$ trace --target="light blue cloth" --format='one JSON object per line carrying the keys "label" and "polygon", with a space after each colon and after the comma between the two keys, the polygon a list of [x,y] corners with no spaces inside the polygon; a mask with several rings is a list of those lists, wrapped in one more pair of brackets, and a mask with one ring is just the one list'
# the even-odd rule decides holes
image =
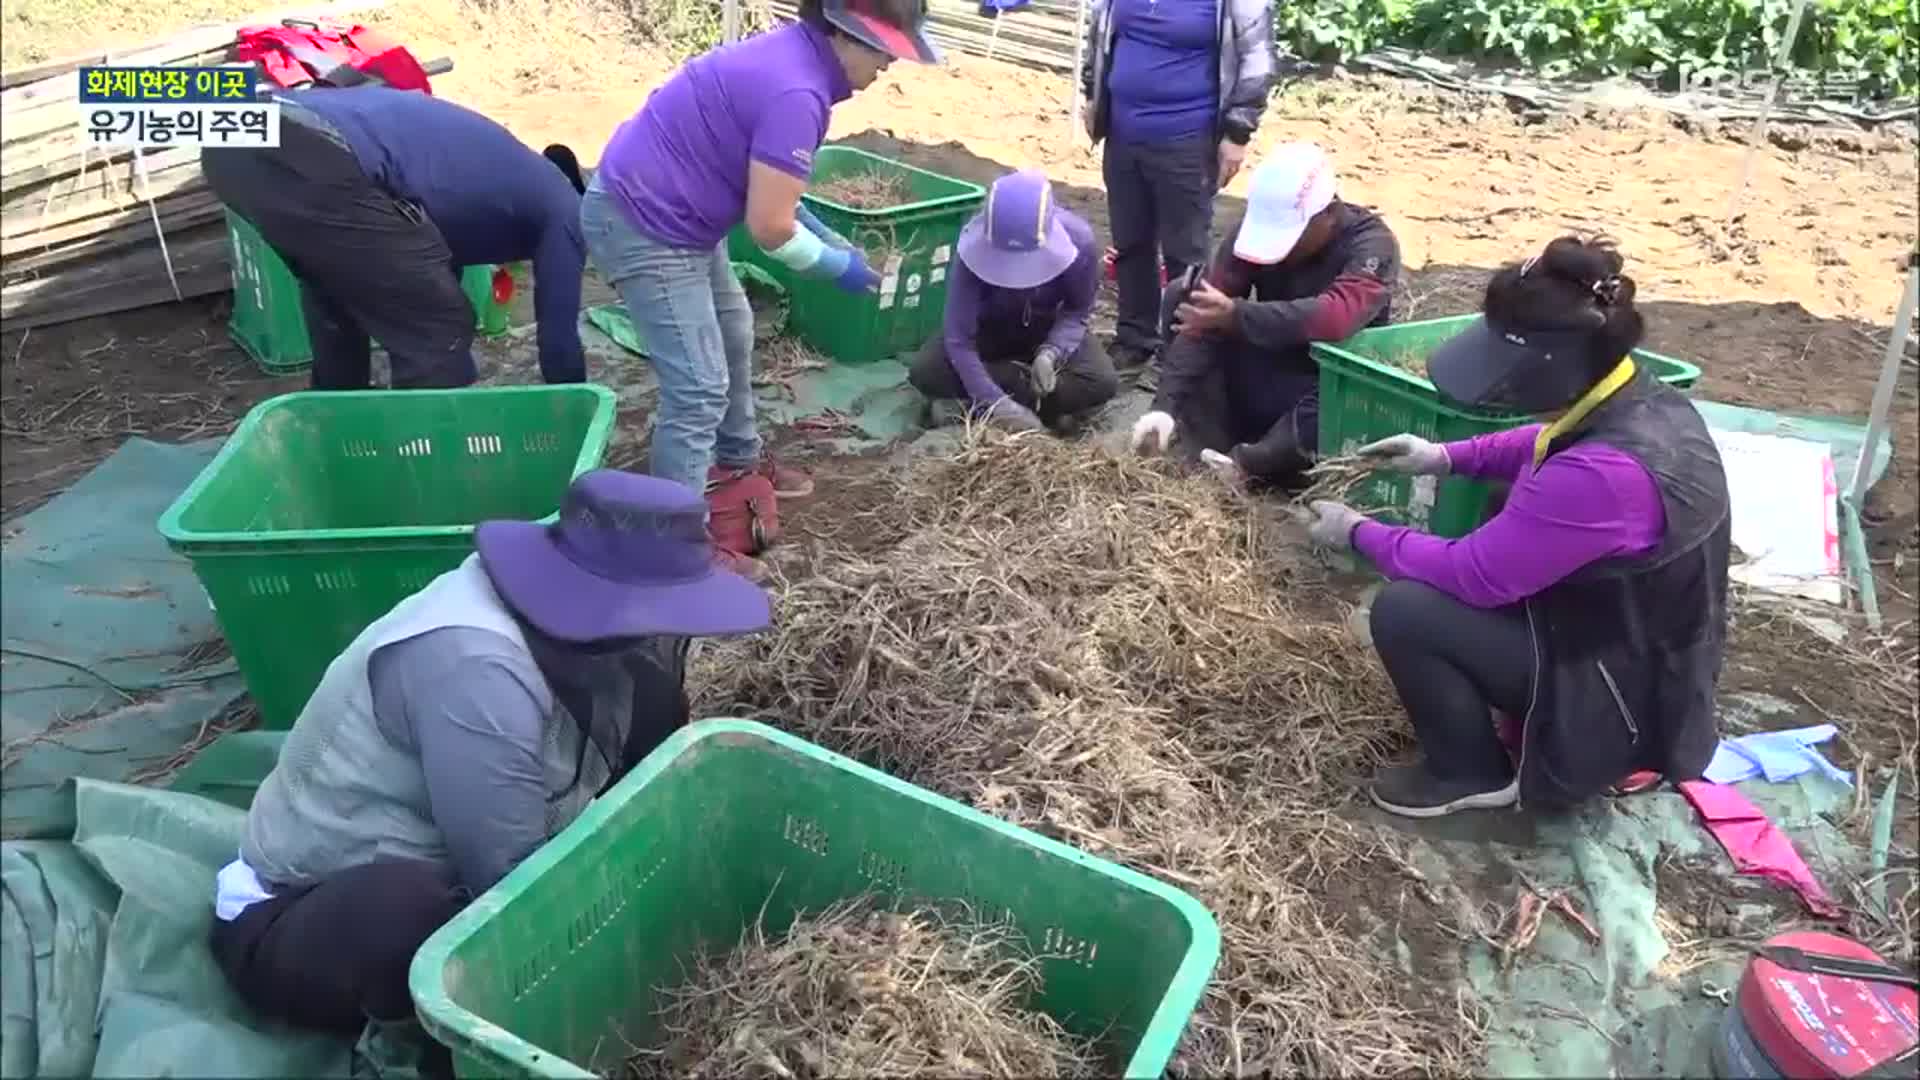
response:
{"label": "light blue cloth", "polygon": [[1825,724],[1789,730],[1751,734],[1721,741],[1704,774],[1705,778],[1713,783],[1730,784],[1760,776],[1771,782],[1781,782],[1817,768],[1831,779],[1851,787],[1851,775],[1830,763],[1814,746],[1833,737],[1837,732],[1835,725]]}

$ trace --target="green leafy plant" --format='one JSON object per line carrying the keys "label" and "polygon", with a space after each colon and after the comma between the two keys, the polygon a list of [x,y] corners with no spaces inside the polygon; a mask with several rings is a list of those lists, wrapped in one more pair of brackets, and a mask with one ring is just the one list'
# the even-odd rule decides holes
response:
{"label": "green leafy plant", "polygon": [[[1673,84],[1767,70],[1775,58],[1798,0],[1305,0],[1276,7],[1276,37],[1293,53],[1309,60],[1344,60],[1387,44],[1532,70],[1549,77],[1652,73]],[[1920,84],[1920,0],[1811,0],[1790,59],[1795,76],[1823,78],[1873,98],[1916,95]]]}

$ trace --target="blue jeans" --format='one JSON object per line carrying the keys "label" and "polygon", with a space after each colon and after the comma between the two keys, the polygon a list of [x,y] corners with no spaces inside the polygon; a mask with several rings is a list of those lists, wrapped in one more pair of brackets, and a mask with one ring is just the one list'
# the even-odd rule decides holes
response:
{"label": "blue jeans", "polygon": [[619,293],[656,373],[660,388],[652,435],[650,473],[704,492],[710,466],[751,467],[759,461],[761,448],[752,383],[753,316],[746,294],[732,271],[724,243],[711,250],[675,248],[655,241],[634,229],[596,179],[582,198],[581,221],[587,249],[594,265]]}

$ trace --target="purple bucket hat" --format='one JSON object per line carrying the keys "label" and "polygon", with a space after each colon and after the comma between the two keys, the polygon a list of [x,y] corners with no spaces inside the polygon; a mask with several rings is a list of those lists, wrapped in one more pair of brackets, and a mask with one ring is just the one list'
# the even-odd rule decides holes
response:
{"label": "purple bucket hat", "polygon": [[475,546],[498,594],[540,631],[562,641],[581,643],[650,635],[721,636],[749,633],[767,627],[770,615],[767,594],[744,577],[718,568],[706,526],[704,497],[673,481],[608,468],[582,474],[568,488],[557,523],[546,525],[520,521],[487,521],[475,528]]}
{"label": "purple bucket hat", "polygon": [[956,247],[961,260],[975,276],[990,285],[1011,289],[1034,288],[1067,271],[1080,253],[1059,218],[1049,181],[1037,170],[1023,170],[1000,178],[990,187],[985,209],[966,225]]}

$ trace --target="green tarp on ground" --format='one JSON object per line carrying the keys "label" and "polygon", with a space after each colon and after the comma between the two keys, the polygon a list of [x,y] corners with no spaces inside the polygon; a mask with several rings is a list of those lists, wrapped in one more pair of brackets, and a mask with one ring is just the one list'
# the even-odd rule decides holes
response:
{"label": "green tarp on ground", "polygon": [[222,644],[212,610],[187,560],[172,553],[156,529],[156,520],[217,452],[219,439],[179,447],[134,438],[60,497],[8,525],[0,569],[6,587],[0,593],[0,741],[4,742],[0,787],[5,796],[0,833],[9,838],[68,835],[73,826],[72,809],[57,791],[60,782],[76,776],[121,780],[155,771],[243,693],[241,681]]}
{"label": "green tarp on ground", "polygon": [[72,841],[35,840],[0,843],[0,977],[6,985],[0,1071],[5,1077],[348,1076],[353,1073],[353,1045],[340,1040],[298,1033],[257,1021],[230,992],[207,947],[214,874],[237,851],[245,813],[194,795],[82,779],[71,790],[76,826]]}
{"label": "green tarp on ground", "polygon": [[[1489,904],[1513,905],[1521,880],[1548,891],[1565,889],[1601,934],[1596,943],[1566,917],[1549,911],[1532,946],[1508,964],[1491,944],[1477,937],[1460,945],[1465,985],[1486,1009],[1489,1045],[1485,1074],[1500,1077],[1573,1076],[1709,1076],[1708,1045],[1726,1009],[1717,994],[1735,987],[1747,961],[1746,946],[1795,926],[1824,925],[1807,914],[1793,892],[1760,878],[1735,875],[1730,861],[1681,793],[1665,790],[1623,798],[1596,800],[1561,818],[1477,813],[1432,823],[1392,824],[1410,846],[1410,859],[1441,897],[1474,896]],[[1854,802],[1853,791],[1813,771],[1787,783],[1746,782],[1736,786],[1789,837],[1813,873],[1836,897],[1848,897],[1847,884],[1869,878],[1871,855],[1830,821]],[[1456,910],[1441,914],[1447,924],[1473,926],[1473,914]],[[1488,906],[1476,914],[1499,937],[1498,913]]]}
{"label": "green tarp on ground", "polygon": [[[833,423],[817,427],[822,451],[837,454],[861,454],[887,447],[921,431],[926,413],[925,399],[906,382],[906,367],[895,359],[862,364],[829,363],[815,370],[799,371],[756,389],[756,405],[763,425],[794,426],[811,418],[834,417]],[[585,320],[619,346],[637,356],[646,356],[646,347],[626,311],[616,303],[587,309]]]}

